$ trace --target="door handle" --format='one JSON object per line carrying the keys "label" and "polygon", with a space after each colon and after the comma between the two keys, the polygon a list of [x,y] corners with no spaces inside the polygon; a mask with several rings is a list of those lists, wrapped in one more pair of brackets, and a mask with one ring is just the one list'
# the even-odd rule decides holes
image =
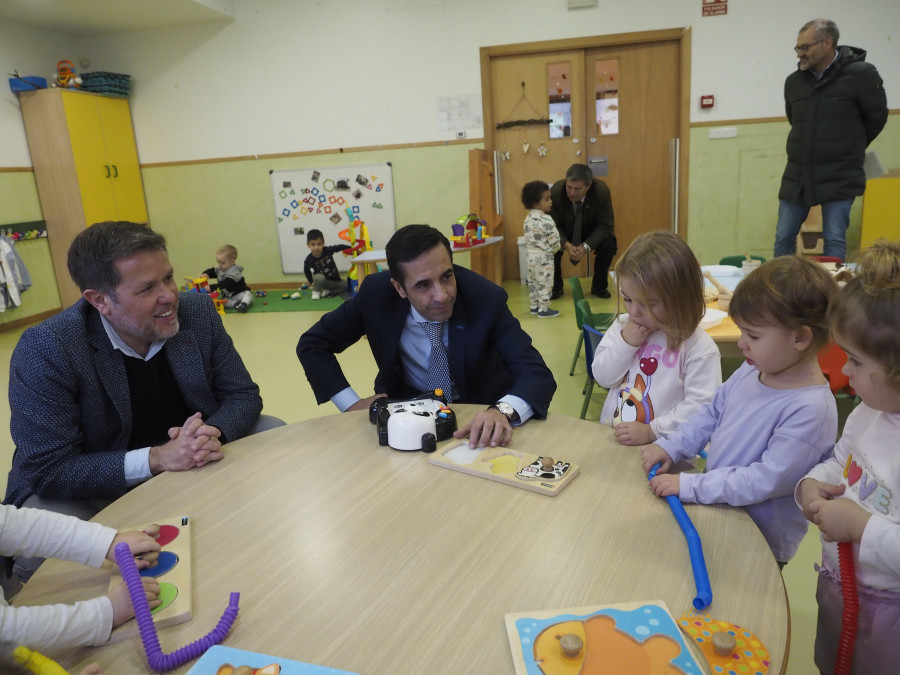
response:
{"label": "door handle", "polygon": [[117,166],[115,165],[113,165],[114,174],[113,177],[116,178],[118,177],[118,173]]}
{"label": "door handle", "polygon": [[106,170],[106,177],[109,178],[111,177],[110,168],[110,166],[108,165],[104,165]]}

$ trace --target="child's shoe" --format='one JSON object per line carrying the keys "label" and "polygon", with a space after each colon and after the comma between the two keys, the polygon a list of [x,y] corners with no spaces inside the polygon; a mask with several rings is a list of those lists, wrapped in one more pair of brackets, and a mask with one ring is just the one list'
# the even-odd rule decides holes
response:
{"label": "child's shoe", "polygon": [[538,314],[539,308],[535,306],[530,308],[530,314]]}
{"label": "child's shoe", "polygon": [[320,297],[322,298],[326,298],[332,295],[332,291],[325,289],[320,292]]}
{"label": "child's shoe", "polygon": [[320,299],[321,295],[320,292],[316,291],[312,291],[311,296],[311,300],[316,300]]}
{"label": "child's shoe", "polygon": [[245,302],[240,302],[235,305],[235,307],[236,311],[240,313],[246,313],[248,310],[248,304]]}
{"label": "child's shoe", "polygon": [[537,312],[538,318],[550,318],[559,316],[560,312],[557,310],[549,309],[548,309]]}

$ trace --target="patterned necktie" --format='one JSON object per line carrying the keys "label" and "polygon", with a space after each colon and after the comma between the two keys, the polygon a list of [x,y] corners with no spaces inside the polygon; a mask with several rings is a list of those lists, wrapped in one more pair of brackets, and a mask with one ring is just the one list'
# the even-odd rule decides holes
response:
{"label": "patterned necktie", "polygon": [[575,202],[575,209],[572,244],[578,245],[582,243],[582,202]]}
{"label": "patterned necktie", "polygon": [[442,388],[446,402],[451,402],[451,383],[447,353],[443,341],[443,329],[445,322],[436,323],[430,322],[420,322],[428,337],[431,345],[431,350],[428,367],[427,387],[431,390]]}

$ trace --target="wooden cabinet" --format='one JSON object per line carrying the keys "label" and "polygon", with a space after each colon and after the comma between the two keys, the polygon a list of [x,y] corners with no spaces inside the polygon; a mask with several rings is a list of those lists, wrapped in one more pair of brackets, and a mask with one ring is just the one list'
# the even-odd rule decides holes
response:
{"label": "wooden cabinet", "polygon": [[72,90],[46,89],[19,93],[19,97],[40,200],[47,227],[48,238],[62,304],[65,308],[75,302],[82,294],[69,276],[66,262],[69,245],[76,234],[93,223],[109,220],[126,220],[147,223],[147,212],[128,100]]}

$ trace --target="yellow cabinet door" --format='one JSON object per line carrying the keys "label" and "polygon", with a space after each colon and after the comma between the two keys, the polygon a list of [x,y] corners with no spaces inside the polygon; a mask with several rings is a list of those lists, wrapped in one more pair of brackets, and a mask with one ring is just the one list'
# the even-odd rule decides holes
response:
{"label": "yellow cabinet door", "polygon": [[98,98],[98,106],[107,156],[112,175],[110,179],[113,187],[117,219],[143,223],[147,222],[147,212],[130,110],[127,100],[111,98]]}
{"label": "yellow cabinet door", "polygon": [[108,220],[131,220],[137,222],[147,222],[147,215],[128,100],[98,96],[78,94],[63,97],[77,176],[87,225]]}
{"label": "yellow cabinet door", "polygon": [[62,96],[69,133],[76,174],[82,199],[82,205],[85,215],[85,222],[88,226],[97,222],[116,219],[116,208],[110,170],[97,105],[99,97],[77,94]]}

